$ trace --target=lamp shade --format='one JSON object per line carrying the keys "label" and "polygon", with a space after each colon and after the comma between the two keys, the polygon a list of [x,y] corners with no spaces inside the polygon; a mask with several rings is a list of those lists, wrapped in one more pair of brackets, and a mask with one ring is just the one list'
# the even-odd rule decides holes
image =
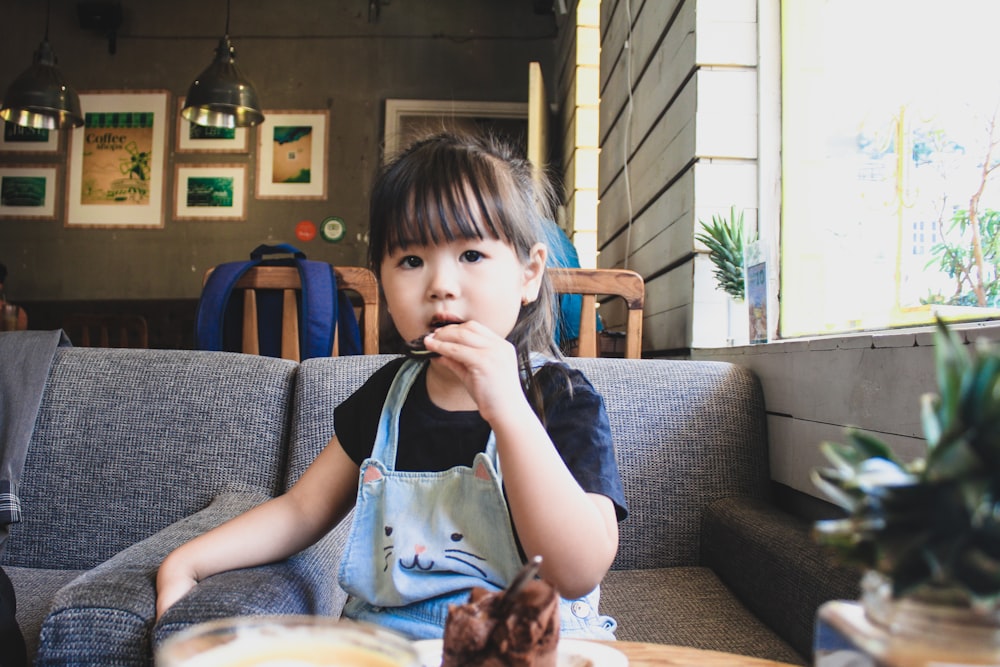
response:
{"label": "lamp shade", "polygon": [[33,64],[13,81],[6,92],[0,114],[4,120],[18,125],[41,129],[62,129],[84,125],[78,94],[65,80],[56,65],[56,59],[49,43],[45,39],[35,53]]}
{"label": "lamp shade", "polygon": [[235,61],[235,50],[227,34],[220,40],[213,63],[200,74],[189,88],[181,115],[194,124],[207,126],[232,128],[253,126],[262,122],[264,118],[254,85],[242,74]]}

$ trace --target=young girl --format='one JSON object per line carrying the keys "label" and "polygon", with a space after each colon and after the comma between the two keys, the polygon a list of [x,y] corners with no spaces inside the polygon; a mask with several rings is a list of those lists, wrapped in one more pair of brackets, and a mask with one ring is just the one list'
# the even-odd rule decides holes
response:
{"label": "young girl", "polygon": [[528,556],[542,555],[541,575],[560,591],[562,635],[612,639],[615,622],[597,611],[598,586],[618,550],[617,521],[625,516],[625,503],[602,399],[581,373],[541,353],[559,357],[553,343],[553,293],[544,271],[547,249],[542,241],[544,213],[529,164],[489,139],[442,134],[419,141],[382,169],[373,189],[370,208],[370,259],[401,343],[422,337],[427,356],[391,360],[333,412],[337,433],[288,492],[181,546],[167,557],[158,572],[158,615],[206,577],[219,572],[283,559],[318,541],[355,506],[355,514],[338,578],[350,596],[343,615],[388,626],[413,638],[441,637],[449,603],[464,603],[473,585],[498,590],[506,586]]}

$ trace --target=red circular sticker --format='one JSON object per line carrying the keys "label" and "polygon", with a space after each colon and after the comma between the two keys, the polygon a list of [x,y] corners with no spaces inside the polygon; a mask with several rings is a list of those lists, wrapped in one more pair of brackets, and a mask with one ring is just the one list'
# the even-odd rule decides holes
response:
{"label": "red circular sticker", "polygon": [[313,222],[306,220],[298,222],[295,232],[297,238],[302,241],[311,241],[316,237],[317,233],[316,225]]}

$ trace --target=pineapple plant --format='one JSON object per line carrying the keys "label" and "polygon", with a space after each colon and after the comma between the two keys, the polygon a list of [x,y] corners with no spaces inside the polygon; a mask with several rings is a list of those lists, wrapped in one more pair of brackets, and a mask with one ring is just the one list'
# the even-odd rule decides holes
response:
{"label": "pineapple plant", "polygon": [[694,237],[706,245],[710,251],[709,256],[715,267],[714,272],[719,288],[741,301],[745,296],[745,285],[743,272],[744,234],[744,225],[742,211],[737,218],[735,207],[731,207],[729,221],[718,215],[713,215],[711,225],[700,222],[703,232]]}
{"label": "pineapple plant", "polygon": [[995,613],[1000,599],[1000,348],[990,341],[980,340],[973,346],[965,346],[954,332],[938,319],[935,332],[935,366],[939,393],[922,396],[921,416],[926,452],[914,461],[903,462],[878,437],[848,429],[846,444],[825,442],[820,446],[832,467],[813,470],[813,481],[829,498],[847,512],[844,518],[817,521],[813,534],[846,560],[878,573],[890,582],[893,598],[905,597]]}

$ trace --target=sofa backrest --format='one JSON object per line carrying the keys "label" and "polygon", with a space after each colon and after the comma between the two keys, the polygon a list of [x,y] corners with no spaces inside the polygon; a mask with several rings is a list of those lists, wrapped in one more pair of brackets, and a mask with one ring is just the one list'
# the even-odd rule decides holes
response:
{"label": "sofa backrest", "polygon": [[696,565],[699,561],[700,518],[706,507],[719,498],[738,495],[766,497],[770,488],[764,400],[758,380],[748,369],[723,362],[675,360],[571,359],[569,363],[583,371],[603,396],[613,432],[617,458],[629,506],[629,517],[620,524],[619,552],[611,569],[636,569]]}
{"label": "sofa backrest", "polygon": [[286,489],[296,481],[334,435],[333,409],[361,386],[376,371],[396,355],[361,355],[355,356],[312,358],[301,362],[296,386],[289,452],[289,463],[285,478]]}
{"label": "sofa backrest", "polygon": [[[722,362],[570,358],[569,363],[583,371],[605,399],[630,512],[629,516],[620,526],[620,548],[613,569],[649,568],[698,564],[700,522],[705,507],[719,498],[738,495],[766,497],[769,487],[766,417],[762,392],[755,376],[745,368]],[[287,484],[294,483],[333,434],[333,409],[391,356],[364,356],[306,360],[301,366],[296,390]]]}
{"label": "sofa backrest", "polygon": [[79,348],[63,348],[56,350],[29,448],[20,487],[23,521],[12,526],[3,561],[6,565],[72,569],[89,569],[124,548],[207,506],[221,490],[260,490],[272,495],[281,489],[290,412],[297,365],[286,360],[221,352]]}

